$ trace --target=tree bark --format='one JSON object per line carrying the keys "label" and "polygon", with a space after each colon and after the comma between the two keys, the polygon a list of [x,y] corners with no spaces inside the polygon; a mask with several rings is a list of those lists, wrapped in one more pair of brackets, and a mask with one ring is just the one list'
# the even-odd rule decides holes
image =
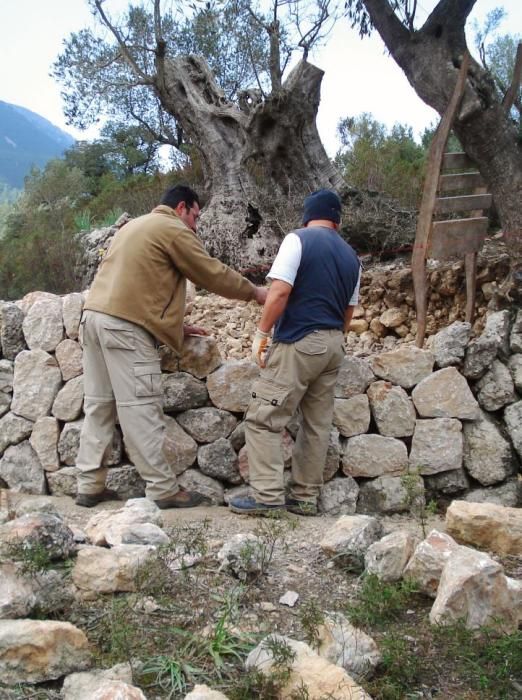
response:
{"label": "tree bark", "polygon": [[194,56],[182,56],[166,60],[155,88],[164,109],[174,116],[201,157],[210,199],[201,218],[199,233],[212,253],[235,267],[246,267],[258,264],[273,256],[286,230],[299,224],[298,213],[304,196],[313,190],[323,187],[341,188],[344,184],[341,176],[326,154],[317,132],[316,121],[323,71],[304,61],[299,63],[278,91],[254,104],[244,104],[242,109],[227,100],[215,81],[204,59]]}
{"label": "tree bark", "polygon": [[[512,260],[512,278],[522,293],[522,148],[515,125],[505,112],[491,76],[472,58],[466,88],[459,113],[454,123],[454,130],[468,156],[476,163],[493,196],[503,229],[506,245]],[[387,0],[363,0],[372,22],[395,60],[403,70],[410,83],[420,97],[442,115],[450,99],[463,55],[467,49],[464,27],[475,0],[440,0],[420,30],[410,31],[403,26]]]}

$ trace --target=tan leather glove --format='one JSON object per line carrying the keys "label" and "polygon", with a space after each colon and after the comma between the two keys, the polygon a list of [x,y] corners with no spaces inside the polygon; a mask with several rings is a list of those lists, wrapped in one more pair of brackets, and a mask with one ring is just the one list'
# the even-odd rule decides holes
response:
{"label": "tan leather glove", "polygon": [[264,368],[265,366],[265,357],[269,342],[270,334],[257,329],[253,340],[251,358],[259,367]]}

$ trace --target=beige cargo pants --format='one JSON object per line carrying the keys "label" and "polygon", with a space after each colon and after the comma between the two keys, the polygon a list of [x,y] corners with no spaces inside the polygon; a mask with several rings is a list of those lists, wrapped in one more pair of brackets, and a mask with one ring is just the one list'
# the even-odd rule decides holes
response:
{"label": "beige cargo pants", "polygon": [[163,412],[160,362],[153,337],[143,328],[127,321],[98,312],[86,310],[82,317],[80,328],[80,341],[83,346],[84,382],[84,409],[85,417],[81,433],[77,465],[80,470],[78,478],[78,493],[95,494],[104,489],[107,468],[102,466],[104,454],[111,444],[117,414],[124,437],[126,450],[141,476],[146,482],[146,496],[155,501],[175,494],[179,489],[174,472],[166,461],[163,450],[165,427]]}
{"label": "beige cargo pants", "polygon": [[261,372],[260,378],[253,384],[252,395],[246,416],[245,434],[248,454],[250,487],[256,501],[268,504],[283,504],[285,499],[283,476],[284,467],[281,435],[299,405],[301,414],[301,423],[297,434],[292,457],[292,475],[290,496],[296,499],[315,503],[321,486],[333,415],[335,383],[344,354],[343,335],[340,330],[325,330],[313,332],[293,344],[275,343],[270,349],[267,365]]}

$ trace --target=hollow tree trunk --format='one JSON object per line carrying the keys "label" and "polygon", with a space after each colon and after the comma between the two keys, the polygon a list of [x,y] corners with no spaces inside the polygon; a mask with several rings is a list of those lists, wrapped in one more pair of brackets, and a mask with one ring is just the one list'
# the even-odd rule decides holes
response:
{"label": "hollow tree trunk", "polygon": [[[511,257],[513,279],[522,287],[522,145],[519,140],[516,127],[503,107],[491,78],[483,68],[472,59],[466,89],[459,114],[454,124],[454,130],[468,156],[475,161],[493,196],[504,231],[506,245]],[[387,0],[363,0],[373,23],[390,52],[419,96],[442,115],[449,101],[457,76],[463,54],[467,49],[464,27],[475,0],[441,0],[419,31],[411,32],[402,25]]]}
{"label": "hollow tree trunk", "polygon": [[322,187],[342,188],[342,177],[329,159],[321,143],[315,123],[320,97],[320,88],[323,72],[303,60],[292,72],[283,85],[273,96],[245,105],[242,109],[227,100],[217,85],[205,61],[196,56],[181,56],[165,61],[163,83],[156,88],[163,107],[175,117],[200,154],[206,179],[206,187],[211,196],[202,216],[199,232],[210,252],[235,267],[245,267],[265,262],[272,257],[286,231],[299,223],[299,210],[305,194]]}

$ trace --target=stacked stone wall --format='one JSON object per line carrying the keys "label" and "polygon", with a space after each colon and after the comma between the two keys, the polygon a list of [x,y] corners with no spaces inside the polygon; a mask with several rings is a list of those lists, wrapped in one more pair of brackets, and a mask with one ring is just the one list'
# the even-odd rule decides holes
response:
{"label": "stacked stone wall", "polygon": [[[522,455],[522,310],[491,313],[481,334],[472,339],[470,324],[456,321],[432,337],[427,350],[403,342],[395,349],[366,356],[346,355],[336,387],[335,408],[320,503],[323,513],[390,513],[408,510],[414,500],[430,497],[495,502],[511,506],[520,505],[520,464]],[[76,491],[76,460],[83,417],[82,350],[78,341],[78,329],[85,296],[77,292],[63,297],[35,291],[17,302],[0,303],[0,486],[14,492],[73,496]],[[162,352],[162,377],[166,431],[165,452],[182,485],[205,492],[216,505],[227,502],[231,495],[248,488],[248,457],[245,450],[243,418],[258,369],[248,358],[224,359],[214,337],[188,337],[182,358],[176,359],[166,348]],[[104,460],[109,469],[108,483],[123,499],[143,495],[144,484],[127,457],[119,425]],[[229,323],[238,325],[259,313],[255,306],[240,303],[229,307]],[[296,415],[282,437],[286,465],[290,467],[293,442],[300,424]]]}

